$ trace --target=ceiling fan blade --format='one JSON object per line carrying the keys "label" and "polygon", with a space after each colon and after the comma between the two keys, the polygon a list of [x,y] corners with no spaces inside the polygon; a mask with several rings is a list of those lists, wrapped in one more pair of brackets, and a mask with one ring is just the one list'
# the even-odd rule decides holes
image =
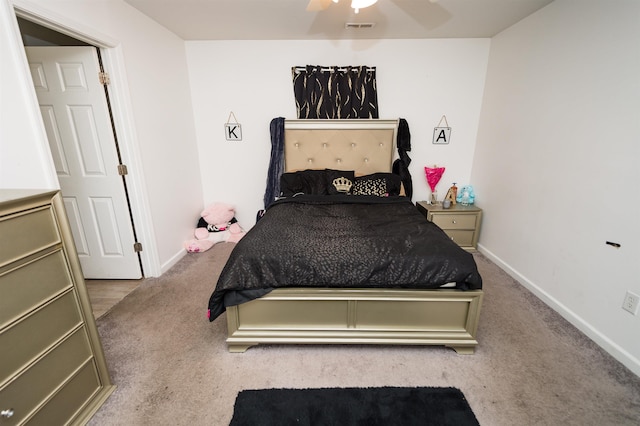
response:
{"label": "ceiling fan blade", "polygon": [[308,11],[320,11],[324,10],[328,8],[332,1],[333,0],[309,0],[309,2],[306,9]]}

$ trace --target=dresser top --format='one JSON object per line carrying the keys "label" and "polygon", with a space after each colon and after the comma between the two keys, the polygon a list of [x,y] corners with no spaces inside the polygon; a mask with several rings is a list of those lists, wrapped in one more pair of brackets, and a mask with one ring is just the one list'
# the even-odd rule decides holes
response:
{"label": "dresser top", "polygon": [[0,203],[2,203],[20,200],[31,198],[35,196],[39,196],[45,194],[50,194],[56,192],[55,190],[35,189],[0,189]]}

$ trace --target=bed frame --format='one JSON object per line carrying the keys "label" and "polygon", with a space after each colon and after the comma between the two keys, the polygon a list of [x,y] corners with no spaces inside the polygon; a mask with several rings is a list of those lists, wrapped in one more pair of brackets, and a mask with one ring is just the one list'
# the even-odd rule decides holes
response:
{"label": "bed frame", "polygon": [[[473,354],[477,344],[476,335],[483,295],[483,290],[465,291],[453,289],[419,290],[385,289],[340,289],[289,288],[275,290],[258,299],[226,308],[228,335],[226,340],[230,352],[243,352],[252,346],[260,344],[376,344],[399,345],[443,345],[453,348],[458,354]],[[395,144],[398,120],[285,120],[285,171],[329,168],[356,171],[357,175],[391,171],[393,160],[396,156]]]}

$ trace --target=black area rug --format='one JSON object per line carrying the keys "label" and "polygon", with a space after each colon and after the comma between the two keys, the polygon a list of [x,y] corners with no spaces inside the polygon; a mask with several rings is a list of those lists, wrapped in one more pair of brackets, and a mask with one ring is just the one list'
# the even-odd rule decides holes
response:
{"label": "black area rug", "polygon": [[231,426],[310,425],[386,425],[401,425],[405,426],[418,425],[447,425],[456,426],[479,425],[463,394],[459,389],[426,387],[413,388],[403,387],[381,387],[379,388],[343,388],[246,390],[239,393],[236,399]]}

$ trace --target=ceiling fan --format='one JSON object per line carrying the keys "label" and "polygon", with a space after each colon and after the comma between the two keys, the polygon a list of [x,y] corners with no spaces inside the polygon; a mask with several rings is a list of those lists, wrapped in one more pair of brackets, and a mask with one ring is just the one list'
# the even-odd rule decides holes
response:
{"label": "ceiling fan", "polygon": [[[338,3],[340,0],[309,0],[306,10],[308,11],[315,12],[326,10],[332,3]],[[355,11],[355,13],[358,13],[360,8],[361,9],[371,6],[379,0],[351,0],[351,6]],[[440,0],[429,0],[430,3],[436,3]],[[395,4],[399,2],[393,0]],[[399,3],[398,6],[402,7]]]}
{"label": "ceiling fan", "polygon": [[[332,2],[337,4],[339,0],[309,0],[306,10],[315,12],[324,10],[328,8]],[[355,13],[358,13],[360,9],[368,7],[376,3],[378,0],[351,0],[351,6],[355,11]]]}

